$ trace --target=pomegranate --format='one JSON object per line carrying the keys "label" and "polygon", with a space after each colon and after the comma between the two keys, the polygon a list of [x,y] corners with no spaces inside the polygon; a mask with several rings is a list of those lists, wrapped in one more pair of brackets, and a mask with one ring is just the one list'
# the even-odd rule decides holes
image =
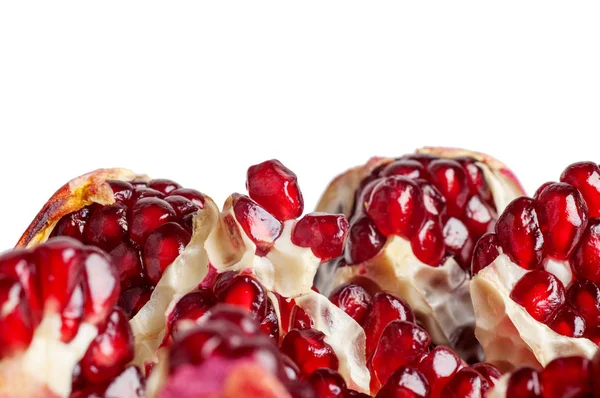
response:
{"label": "pomegranate", "polygon": [[[72,238],[60,237],[30,249],[17,249],[0,255],[0,397],[67,397],[71,394],[76,397],[88,396],[84,391],[96,391],[98,397],[109,388],[114,396],[143,397],[143,380],[136,368],[125,368],[133,358],[133,336],[123,310],[116,307],[120,289],[117,269],[108,255],[95,247],[85,246]],[[130,387],[135,384],[133,392]]]}
{"label": "pomegranate", "polygon": [[583,162],[569,165],[561,175],[560,182],[550,182],[541,186],[533,197],[521,197],[510,203],[499,218],[494,229],[478,242],[472,264],[474,276],[471,283],[471,293],[476,313],[477,335],[485,351],[487,359],[506,371],[523,364],[536,368],[547,365],[556,357],[575,356],[591,358],[598,349],[600,324],[600,252],[599,225],[600,169],[595,163]]}
{"label": "pomegranate", "polygon": [[[431,337],[433,343],[452,346],[464,357],[472,361],[480,360],[480,349],[473,335],[474,317],[468,287],[473,249],[479,238],[493,229],[498,215],[512,199],[523,194],[523,190],[514,176],[504,165],[489,156],[464,150],[444,148],[425,148],[414,154],[395,159],[374,158],[365,165],[352,169],[333,180],[325,191],[317,207],[318,211],[340,211],[350,218],[351,226],[343,257],[320,268],[316,287],[328,294],[348,282],[368,280],[371,289],[386,291],[406,300]],[[356,308],[357,316],[366,309]]]}

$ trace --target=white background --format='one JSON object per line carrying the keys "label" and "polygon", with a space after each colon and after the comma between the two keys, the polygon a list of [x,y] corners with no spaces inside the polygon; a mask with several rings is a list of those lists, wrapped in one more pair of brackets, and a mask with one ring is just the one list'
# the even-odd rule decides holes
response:
{"label": "white background", "polygon": [[376,154],[396,156],[426,145],[467,147],[492,154],[512,167],[530,192],[547,179],[556,179],[565,166],[574,160],[600,160],[598,135],[600,128],[600,3],[539,1],[467,2],[355,2],[351,1],[253,2],[49,2],[0,2],[0,220],[0,248],[10,248],[49,196],[68,179],[99,167],[123,166],[156,177],[167,177],[203,191],[221,203],[231,191],[243,191],[246,166],[276,156],[298,174],[308,208],[313,207],[326,183],[337,173]]}

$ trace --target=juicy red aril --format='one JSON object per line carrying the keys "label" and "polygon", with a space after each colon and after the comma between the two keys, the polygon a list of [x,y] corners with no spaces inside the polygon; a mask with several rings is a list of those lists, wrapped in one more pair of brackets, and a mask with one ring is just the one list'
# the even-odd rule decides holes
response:
{"label": "juicy red aril", "polygon": [[124,181],[114,180],[108,180],[107,182],[110,186],[113,193],[114,198],[117,203],[126,204],[128,203],[132,196],[134,188],[132,184],[128,182]]}
{"label": "juicy red aril", "polygon": [[134,355],[133,348],[133,336],[129,327],[128,319],[121,309],[114,309],[108,318],[105,324],[100,328],[99,333],[90,345],[81,362],[81,367],[82,375],[91,383],[101,383],[115,378],[124,367],[128,363],[132,360]]}
{"label": "juicy red aril", "polygon": [[588,207],[590,217],[600,217],[600,169],[597,164],[590,162],[582,162],[578,163],[575,163],[567,167],[563,172],[559,181],[570,184],[579,190],[586,202]]}
{"label": "juicy red aril", "polygon": [[494,261],[499,255],[497,237],[495,233],[487,233],[480,238],[475,247],[472,260],[471,271],[472,275],[475,275]]}
{"label": "juicy red aril", "polygon": [[567,303],[576,308],[578,313],[582,315],[585,320],[591,324],[600,321],[600,290],[596,284],[588,280],[577,280],[572,282],[567,291],[566,298]]}
{"label": "juicy red aril", "polygon": [[562,284],[554,275],[542,270],[537,270],[525,274],[515,285],[510,295],[513,300],[525,308],[530,315],[538,321],[545,323],[549,320],[552,314],[564,303],[565,297],[564,288]]}
{"label": "juicy red aril", "polygon": [[372,296],[361,286],[354,283],[348,283],[337,286],[332,292],[329,297],[330,301],[349,315],[359,324],[363,325],[366,318],[372,307]]}
{"label": "juicy red aril", "polygon": [[172,330],[178,321],[184,319],[196,322],[202,318],[216,303],[216,298],[211,290],[207,288],[199,288],[199,290],[187,294],[180,299],[169,314],[167,322],[167,329]]}
{"label": "juicy red aril", "polygon": [[313,372],[307,379],[310,384],[319,398],[334,398],[338,397],[343,398],[346,396],[346,383],[340,374],[332,369],[320,368]]}
{"label": "juicy red aril", "polygon": [[158,283],[162,274],[165,270],[183,251],[191,239],[191,234],[178,224],[174,222],[169,222],[160,226],[148,235],[144,247],[144,252],[143,256],[146,273],[150,279],[154,284]]}
{"label": "juicy red aril", "polygon": [[446,199],[448,215],[453,216],[460,217],[467,202],[469,193],[469,183],[468,178],[464,170],[457,161],[448,159],[438,159],[430,162],[427,168],[431,181]]}
{"label": "juicy red aril", "polygon": [[578,247],[575,251],[571,262],[574,272],[581,278],[588,279],[599,285],[600,281],[600,220],[598,217],[590,219],[581,239]]}
{"label": "juicy red aril", "polygon": [[261,319],[265,316],[268,298],[264,289],[254,278],[246,275],[237,275],[228,281],[218,292],[215,290],[219,302],[237,306],[246,310],[256,319]]}
{"label": "juicy red aril", "polygon": [[357,264],[366,261],[375,256],[379,252],[386,242],[386,238],[379,231],[372,221],[367,217],[363,216],[353,223],[350,229],[349,236],[346,243],[345,257],[348,264]]}
{"label": "juicy red aril", "polygon": [[83,233],[85,225],[90,215],[91,207],[85,207],[77,211],[69,214],[60,219],[54,228],[51,234],[51,237],[60,236],[66,236],[71,237],[80,241],[83,241]]}
{"label": "juicy red aril", "polygon": [[406,302],[390,294],[383,292],[378,292],[373,297],[372,308],[365,322],[363,327],[365,331],[367,340],[366,349],[367,356],[370,356],[375,349],[386,326],[391,322],[397,320],[411,322],[415,322],[414,314]]}
{"label": "juicy red aril", "polygon": [[508,381],[506,395],[507,397],[522,398],[542,398],[540,382],[539,381],[539,373],[534,369],[528,367],[524,367],[517,370],[511,375]]}
{"label": "juicy red aril", "polygon": [[291,241],[296,245],[302,247],[310,247],[314,255],[320,258],[322,262],[329,261],[341,255],[343,250],[348,232],[349,225],[345,216],[340,214],[311,213],[306,215],[297,222],[292,232]]}
{"label": "juicy red aril", "polygon": [[264,317],[261,321],[260,328],[263,333],[278,342],[279,340],[279,320],[274,306],[270,298],[267,298],[267,304],[266,313]]}
{"label": "juicy red aril", "polygon": [[404,176],[413,179],[421,178],[425,174],[425,169],[422,164],[415,160],[407,159],[399,159],[389,164],[382,170],[380,175],[385,177],[392,176]]}
{"label": "juicy red aril", "polygon": [[118,204],[96,207],[91,213],[83,231],[83,238],[85,243],[97,246],[107,251],[111,250],[121,243],[125,237],[127,233],[126,209],[124,205]]}
{"label": "juicy red aril", "polygon": [[171,180],[165,179],[154,179],[149,182],[148,186],[153,189],[158,191],[166,195],[167,195],[176,189],[182,188],[179,184]]}
{"label": "juicy red aril", "polygon": [[200,208],[190,200],[182,196],[178,195],[172,195],[165,198],[164,200],[172,206],[176,213],[177,217],[183,217],[189,214],[196,213]]}
{"label": "juicy red aril", "polygon": [[591,395],[591,388],[590,361],[582,357],[562,357],[552,361],[540,372],[540,383],[542,388],[543,396],[550,398],[573,397],[583,397]]}
{"label": "juicy red aril", "polygon": [[494,211],[488,207],[488,205],[484,204],[479,196],[473,195],[469,200],[466,206],[464,221],[467,226],[474,236],[481,236],[491,230],[495,223],[496,215]]}
{"label": "juicy red aril", "polygon": [[434,398],[440,397],[441,392],[446,383],[463,367],[462,360],[451,350],[443,346],[438,346],[425,355],[424,355],[419,364],[418,368],[425,376],[429,382],[430,396]]}
{"label": "juicy red aril", "polygon": [[118,303],[121,308],[123,308],[127,315],[131,318],[136,315],[139,310],[148,302],[151,296],[154,287],[148,286],[141,286],[139,287],[134,287],[124,291],[121,295]]}
{"label": "juicy red aril", "polygon": [[233,326],[240,332],[247,336],[255,336],[259,331],[260,327],[255,320],[250,317],[247,311],[235,306],[220,303],[214,306],[208,313],[206,320],[206,322],[213,322],[218,321],[222,323],[224,322]]}
{"label": "juicy red aril", "polygon": [[87,255],[84,261],[84,270],[86,279],[82,285],[87,287],[83,289],[84,301],[84,320],[89,323],[95,324],[106,317],[118,300],[120,292],[120,288],[118,280],[117,272],[108,255],[93,247],[87,248]]}
{"label": "juicy red aril", "polygon": [[471,366],[471,368],[475,370],[485,378],[491,386],[495,385],[502,375],[500,371],[494,366],[490,364],[486,363],[478,363]]}
{"label": "juicy red aril", "polygon": [[354,390],[348,389],[347,392],[347,398],[371,398],[371,396],[364,393],[360,393],[360,392]]}
{"label": "juicy red aril", "polygon": [[75,391],[71,394],[70,398],[111,398],[116,397],[139,398],[145,397],[145,380],[138,368],[134,366],[130,366],[114,379],[108,382],[101,384],[89,385],[82,389]]}
{"label": "juicy red aril", "polygon": [[166,223],[174,220],[176,214],[172,206],[162,199],[154,198],[142,198],[133,205],[129,219],[129,226],[130,238],[139,245],[143,245],[149,234],[160,226]]}
{"label": "juicy red aril", "polygon": [[396,369],[402,366],[415,365],[422,355],[428,351],[431,340],[426,331],[414,324],[404,321],[392,321],[384,328],[376,348],[371,358],[371,369],[374,383],[384,384]]}
{"label": "juicy red aril", "polygon": [[558,310],[548,324],[551,329],[562,335],[572,337],[582,337],[586,330],[586,323],[583,317],[568,305],[565,305]]}
{"label": "juicy red aril", "polygon": [[421,191],[416,183],[403,177],[388,177],[376,185],[370,197],[366,206],[366,212],[382,234],[386,236],[394,234],[409,239],[413,238],[421,226],[424,221],[425,211]]}
{"label": "juicy red aril", "polygon": [[301,374],[305,375],[309,375],[319,368],[329,368],[337,371],[339,365],[339,361],[331,346],[324,341],[325,336],[322,332],[312,329],[300,330],[294,329],[284,336],[281,346],[281,351],[292,359],[299,367]]}
{"label": "juicy red aril", "polygon": [[532,198],[522,197],[511,202],[504,211],[497,221],[495,228],[498,241],[503,249],[513,262],[525,269],[534,269],[540,267],[543,257],[544,238],[541,232],[536,211]]}
{"label": "juicy red aril", "polygon": [[179,188],[171,191],[169,196],[180,196],[188,199],[200,209],[203,209],[205,204],[205,199],[204,195],[200,192],[194,189],[186,188]]}
{"label": "juicy red aril", "polygon": [[118,264],[119,278],[122,291],[134,286],[141,285],[144,280],[144,273],[140,251],[137,247],[130,243],[124,242],[111,251],[110,255],[114,263]]}
{"label": "juicy red aril", "polygon": [[421,227],[416,235],[411,241],[411,248],[416,257],[422,262],[431,266],[439,266],[445,255],[446,248],[445,246],[443,233],[439,221],[432,218],[428,218]]}
{"label": "juicy red aril", "polygon": [[537,199],[537,213],[541,230],[544,235],[546,244],[545,248],[547,254],[559,259],[564,260],[568,258],[582,235],[586,226],[588,215],[587,206],[583,198],[577,189],[570,185],[565,183],[553,183],[544,188],[540,193]]}
{"label": "juicy red aril", "polygon": [[282,231],[282,223],[262,207],[252,200],[244,195],[233,194],[233,209],[236,218],[248,237],[256,244],[256,255],[263,256],[269,252],[275,241],[280,235]]}
{"label": "juicy red aril", "polygon": [[313,326],[313,322],[303,309],[297,305],[294,305],[291,310],[290,315],[290,324],[289,329],[296,329],[300,330],[311,329]]}
{"label": "juicy red aril", "polygon": [[413,393],[415,397],[429,397],[429,387],[428,382],[424,375],[414,367],[404,366],[397,369],[389,378],[385,384],[377,394],[375,398],[389,398],[411,396],[406,394],[407,390]]}
{"label": "juicy red aril", "polygon": [[29,306],[27,304],[23,288],[19,282],[10,278],[0,276],[0,308],[4,309],[6,308],[10,309],[9,311],[3,310],[0,314],[0,359],[9,356],[15,352],[24,349],[30,344],[33,334],[33,330],[35,326]]}
{"label": "juicy red aril", "polygon": [[164,199],[165,195],[161,192],[150,188],[146,186],[136,186],[132,194],[131,203],[135,203],[140,200],[146,198],[151,198]]}
{"label": "juicy red aril", "polygon": [[495,210],[495,203],[491,192],[485,179],[484,173],[477,165],[475,159],[468,157],[461,157],[453,159],[460,163],[466,171],[466,174],[468,178],[472,194],[476,194],[489,206]]}
{"label": "juicy red aril", "polygon": [[446,200],[437,189],[434,185],[430,184],[428,181],[421,179],[414,180],[421,189],[423,197],[423,202],[427,213],[432,216],[439,216],[443,218],[445,216],[446,206]]}
{"label": "juicy red aril", "polygon": [[463,269],[468,269],[471,264],[471,259],[474,246],[474,243],[465,224],[458,219],[451,216],[446,223],[443,229],[444,242],[449,252],[453,254],[456,260]]}
{"label": "juicy red aril", "polygon": [[250,167],[247,173],[247,187],[250,197],[258,203],[279,220],[284,221],[297,218],[303,213],[303,198],[297,180],[297,176],[290,170],[277,160],[273,159]]}
{"label": "juicy red aril", "polygon": [[189,364],[200,364],[215,353],[225,355],[230,352],[232,348],[229,344],[234,340],[239,340],[241,337],[238,329],[229,323],[219,322],[211,322],[209,323],[204,323],[192,329],[187,333],[183,334],[180,339],[176,339],[171,348],[169,354],[169,371],[172,372],[177,368]]}
{"label": "juicy red aril", "polygon": [[446,384],[442,391],[440,396],[446,398],[462,398],[466,397],[473,398],[484,398],[486,394],[486,391],[490,389],[490,386],[487,380],[478,372],[470,368],[463,368]]}

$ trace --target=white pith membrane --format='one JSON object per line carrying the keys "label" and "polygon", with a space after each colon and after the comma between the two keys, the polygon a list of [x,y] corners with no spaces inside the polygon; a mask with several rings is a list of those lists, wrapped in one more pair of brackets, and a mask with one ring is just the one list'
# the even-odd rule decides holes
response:
{"label": "white pith membrane", "polygon": [[[555,332],[548,326],[534,319],[525,309],[510,298],[510,294],[514,286],[527,271],[511,261],[507,255],[501,253],[493,262],[478,273],[471,281],[470,291],[474,306],[476,322],[476,335],[484,349],[486,361],[495,365],[502,371],[510,371],[516,366],[531,366],[535,368],[541,368],[557,357],[578,355],[591,359],[598,349],[597,345],[589,339],[568,337]],[[557,276],[566,287],[572,278],[571,270],[568,262],[548,261],[544,265],[545,270]]]}
{"label": "white pith membrane", "polygon": [[[325,295],[329,295],[335,287],[347,282],[366,280],[374,282],[376,287],[406,300],[429,333],[434,344],[452,346],[450,340],[454,333],[463,327],[472,327],[475,321],[469,290],[469,280],[467,274],[451,256],[440,267],[433,267],[423,263],[413,254],[410,242],[402,237],[390,235],[385,244],[378,254],[363,263],[335,268],[331,266],[333,273],[324,277],[318,287]],[[439,148],[424,148],[416,151],[417,154],[429,154],[445,158],[453,158],[467,156],[477,160],[476,164],[482,171],[493,197],[499,215],[513,199],[524,194],[514,177],[502,163],[486,155],[461,149]],[[394,160],[378,158],[370,161],[364,166],[355,168],[336,178],[326,190],[317,207],[318,211],[344,211],[348,218],[354,206],[355,194],[362,180],[371,174],[374,169],[380,165]]]}

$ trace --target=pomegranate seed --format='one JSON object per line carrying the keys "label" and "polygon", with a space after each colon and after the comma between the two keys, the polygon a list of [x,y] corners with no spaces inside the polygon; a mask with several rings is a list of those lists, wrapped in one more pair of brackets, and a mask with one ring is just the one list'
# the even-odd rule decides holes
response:
{"label": "pomegranate seed", "polygon": [[386,238],[381,234],[377,228],[369,218],[363,216],[353,223],[350,229],[349,236],[346,243],[345,256],[348,264],[358,264],[368,260],[378,254],[386,242]]}
{"label": "pomegranate seed", "polygon": [[83,390],[74,391],[69,398],[111,398],[116,397],[141,398],[145,398],[145,380],[138,368],[134,366],[130,366],[123,371],[120,375],[108,383],[86,386]]}
{"label": "pomegranate seed", "polygon": [[228,324],[235,328],[238,333],[240,332],[246,336],[254,336],[259,333],[260,327],[255,320],[250,317],[247,311],[241,308],[235,306],[219,303],[212,308],[208,313],[208,316],[205,322],[213,322],[218,321],[221,323]]}
{"label": "pomegranate seed", "polygon": [[510,377],[508,381],[506,396],[508,397],[521,398],[542,398],[541,388],[539,380],[539,374],[535,369],[527,367],[523,367],[514,372]]}
{"label": "pomegranate seed", "polygon": [[537,211],[540,227],[545,239],[546,245],[545,244],[546,253],[563,261],[568,258],[583,234],[586,224],[588,216],[587,206],[583,198],[577,189],[570,185],[565,183],[554,183],[549,185],[541,191],[537,199]]}
{"label": "pomegranate seed", "polygon": [[476,363],[471,368],[475,370],[480,374],[486,379],[490,386],[494,386],[502,375],[500,371],[494,366],[490,364],[486,363]]}
{"label": "pomegranate seed", "polygon": [[130,238],[139,245],[143,245],[147,237],[160,226],[173,220],[176,215],[174,210],[171,205],[162,199],[154,198],[143,198],[136,202],[132,207],[129,222],[129,226]]}
{"label": "pomegranate seed", "polygon": [[107,254],[93,247],[88,247],[84,264],[85,280],[87,287],[84,291],[84,296],[85,300],[84,307],[84,320],[89,323],[96,324],[106,317],[118,300],[120,292],[120,287],[116,268]]}
{"label": "pomegranate seed", "polygon": [[253,278],[247,275],[236,275],[227,282],[219,291],[215,290],[219,302],[233,305],[244,309],[250,313],[252,317],[258,320],[263,319],[266,314],[267,301],[268,299],[264,288]]}
{"label": "pomegranate seed", "polygon": [[298,217],[302,214],[304,205],[301,192],[297,182],[297,176],[290,170],[277,160],[273,159],[250,167],[247,173],[247,187],[249,196],[280,221],[284,221],[294,219]]}
{"label": "pomegranate seed", "polygon": [[567,397],[582,397],[591,395],[591,378],[589,374],[590,365],[590,361],[582,357],[562,357],[552,361],[540,372],[540,382],[544,397],[552,398]]}
{"label": "pomegranate seed", "polygon": [[291,239],[292,243],[301,247],[310,247],[314,255],[321,259],[321,262],[327,262],[341,255],[343,250],[348,232],[349,225],[345,216],[340,214],[329,214],[314,212],[306,215],[297,222],[292,232]]}
{"label": "pomegranate seed", "polygon": [[266,335],[273,339],[277,342],[279,342],[279,320],[273,304],[269,298],[267,298],[267,305],[266,314],[261,321],[260,326],[261,331]]}
{"label": "pomegranate seed", "polygon": [[525,269],[537,269],[541,264],[543,257],[544,238],[539,227],[537,215],[532,198],[521,197],[511,202],[504,211],[497,221],[495,229],[498,241],[503,249],[513,262]]}
{"label": "pomegranate seed", "polygon": [[167,321],[167,330],[175,330],[177,322],[183,319],[192,321],[197,323],[216,303],[216,298],[211,290],[203,287],[196,291],[184,295],[176,304],[171,312],[169,313]]}
{"label": "pomegranate seed", "polygon": [[421,198],[422,194],[420,189],[416,183],[403,177],[388,177],[376,185],[366,205],[366,212],[373,221],[379,230],[386,236],[393,234],[409,239],[414,237],[424,221],[425,210],[423,202]]}
{"label": "pomegranate seed", "polygon": [[132,193],[132,197],[129,203],[135,203],[140,200],[146,198],[151,198],[164,199],[165,195],[159,191],[150,188],[146,186],[139,186],[135,187]]}
{"label": "pomegranate seed", "polygon": [[530,315],[535,319],[543,323],[547,322],[555,311],[563,304],[565,299],[564,288],[562,284],[554,275],[542,270],[537,270],[525,274],[515,285],[510,295],[513,300],[525,308]]}
{"label": "pomegranate seed", "polygon": [[421,179],[414,180],[421,189],[424,205],[427,213],[432,216],[439,216],[443,219],[445,217],[446,207],[446,201],[445,199],[435,186],[431,184],[428,181]]}
{"label": "pomegranate seed", "polygon": [[284,370],[284,372],[288,380],[297,381],[300,377],[300,371],[297,365],[286,355],[282,355],[282,362]]}
{"label": "pomegranate seed", "polygon": [[464,221],[470,231],[475,237],[479,237],[492,230],[496,219],[497,218],[495,212],[484,203],[479,196],[475,195],[469,199],[466,208]]}
{"label": "pomegranate seed", "polygon": [[600,380],[597,376],[600,372],[600,351],[597,351],[590,363],[591,381],[593,393],[595,398],[600,397]]}
{"label": "pomegranate seed", "polygon": [[579,163],[575,163],[567,167],[562,174],[560,180],[562,182],[570,184],[577,188],[587,203],[590,217],[600,217],[600,168],[594,162],[581,162]]}
{"label": "pomegranate seed", "polygon": [[248,361],[252,362],[271,373],[279,376],[283,376],[283,366],[280,353],[274,345],[272,345],[270,340],[265,341],[261,338],[254,337],[246,340],[241,344],[235,347],[230,351],[229,355],[234,358],[243,358]]}
{"label": "pomegranate seed", "polygon": [[411,248],[416,257],[425,264],[436,267],[440,265],[445,255],[445,249],[444,238],[441,226],[437,220],[431,219],[427,219],[420,229],[415,237],[411,241]]}
{"label": "pomegranate seed", "polygon": [[430,180],[436,187],[442,195],[446,199],[448,215],[453,216],[460,217],[467,202],[470,190],[468,178],[462,166],[456,161],[448,159],[438,159],[429,163],[427,167],[430,176]]}
{"label": "pomegranate seed", "polygon": [[322,332],[312,329],[300,330],[296,329],[292,329],[283,339],[281,346],[281,351],[292,359],[299,367],[301,374],[305,375],[309,375],[319,368],[329,368],[334,370],[338,369],[339,363],[338,359],[330,345],[324,341],[325,336]]}
{"label": "pomegranate seed", "polygon": [[165,198],[165,201],[172,206],[176,213],[177,217],[183,217],[187,215],[196,213],[200,208],[190,200],[182,196],[178,195],[172,195]]}
{"label": "pomegranate seed", "polygon": [[42,313],[42,307],[41,298],[39,292],[37,277],[36,265],[34,261],[35,257],[31,251],[24,249],[13,249],[12,251],[6,252],[0,255],[0,278],[6,278],[19,281],[28,305],[34,323],[41,321]]}
{"label": "pomegranate seed", "polygon": [[280,236],[282,229],[282,223],[254,201],[243,195],[233,194],[233,207],[236,219],[240,224],[248,237],[256,244],[256,255],[263,256],[269,252],[275,241]]}
{"label": "pomegranate seed", "polygon": [[97,246],[104,250],[109,251],[113,249],[123,241],[127,233],[128,226],[126,219],[126,207],[120,204],[110,205],[111,206],[96,207],[91,213],[84,229],[83,236],[85,243]]}
{"label": "pomegranate seed", "polygon": [[[424,375],[418,370],[415,368],[407,366],[402,366],[395,371],[389,378],[385,384],[377,394],[375,398],[391,398],[399,396],[400,397],[429,397],[429,387],[428,382]],[[415,394],[413,395],[407,395],[406,390]]]}
{"label": "pomegranate seed", "polygon": [[430,397],[433,398],[441,397],[441,392],[446,383],[463,367],[462,360],[451,350],[443,346],[438,346],[425,355],[424,355],[417,368],[424,374],[428,381],[430,389]]}
{"label": "pomegranate seed", "polygon": [[575,280],[569,287],[566,294],[566,301],[581,314],[586,321],[586,323],[597,323],[600,319],[600,290],[597,285],[590,281],[586,280]]}
{"label": "pomegranate seed", "polygon": [[600,284],[600,267],[597,265],[600,264],[600,218],[591,218],[581,238],[579,247],[575,251],[571,262],[574,272],[581,278],[592,280],[596,285]]}
{"label": "pomegranate seed", "polygon": [[15,352],[25,349],[30,343],[33,336],[33,331],[36,326],[32,318],[29,307],[27,304],[23,288],[18,281],[3,276],[0,276],[0,309],[3,309],[0,313],[0,358],[11,356]]}
{"label": "pomegranate seed", "polygon": [[347,392],[347,398],[371,398],[371,396],[364,393],[360,393],[360,392],[354,390],[348,389]]}
{"label": "pomegranate seed", "polygon": [[572,337],[583,337],[586,329],[586,323],[584,318],[567,305],[561,307],[550,321],[548,325],[556,332],[562,335]]}
{"label": "pomegranate seed", "polygon": [[51,237],[62,236],[66,236],[71,237],[79,241],[83,241],[83,232],[90,215],[91,206],[88,206],[67,215],[60,219],[52,231]]}
{"label": "pomegranate seed", "polygon": [[238,329],[230,323],[226,322],[214,322],[206,322],[196,327],[189,332],[182,335],[181,338],[176,340],[171,347],[169,354],[169,368],[170,374],[179,367],[191,364],[200,364],[216,353],[223,355],[230,354],[232,349],[230,342],[242,339]]}
{"label": "pomegranate seed", "polygon": [[471,193],[478,195],[483,201],[486,204],[495,210],[495,204],[493,196],[485,179],[484,173],[479,166],[477,166],[475,159],[468,157],[461,157],[453,159],[459,162],[467,172],[466,174],[468,178],[471,191]]}
{"label": "pomegranate seed", "polygon": [[204,195],[200,192],[194,189],[186,188],[179,188],[171,191],[169,196],[173,197],[177,196],[181,196],[189,200],[200,209],[203,209],[205,205],[205,199]]}
{"label": "pomegranate seed", "polygon": [[498,243],[496,234],[491,232],[482,236],[477,243],[474,250],[471,268],[472,275],[476,275],[480,271],[492,263],[499,255]]}
{"label": "pomegranate seed", "polygon": [[371,311],[372,305],[372,297],[363,287],[355,283],[345,283],[335,288],[331,293],[329,297],[330,301],[349,315],[359,324],[363,325],[369,312]]}
{"label": "pomegranate seed", "polygon": [[106,181],[110,186],[112,190],[114,198],[117,203],[125,204],[129,203],[129,202],[132,197],[133,192],[134,188],[132,184],[128,182],[124,181],[116,180],[108,180]]}
{"label": "pomegranate seed", "polygon": [[444,242],[449,252],[452,253],[456,260],[463,269],[468,269],[471,265],[471,260],[474,247],[474,243],[465,224],[457,218],[451,217],[446,223],[443,230]]}
{"label": "pomegranate seed", "polygon": [[123,291],[131,287],[141,285],[144,280],[144,272],[142,268],[142,261],[140,251],[130,243],[124,242],[111,251],[110,255],[114,263],[118,264],[119,278],[122,292]]}
{"label": "pomegranate seed", "polygon": [[116,308],[109,316],[104,325],[99,329],[99,333],[90,345],[81,362],[81,368],[82,374],[89,382],[96,383],[100,383],[108,381],[115,378],[125,366],[128,363],[132,360],[134,355],[133,348],[133,336],[129,326],[127,317],[121,309]]}
{"label": "pomegranate seed", "polygon": [[446,384],[441,393],[441,397],[448,398],[462,398],[466,397],[473,398],[484,398],[486,394],[486,391],[490,389],[490,386],[487,380],[478,372],[470,368],[463,368]]}
{"label": "pomegranate seed", "polygon": [[149,182],[148,186],[153,189],[158,191],[166,195],[177,189],[182,188],[179,184],[171,180],[165,179],[154,179]]}
{"label": "pomegranate seed", "polygon": [[387,165],[381,172],[381,176],[387,177],[390,176],[403,176],[412,179],[422,178],[425,172],[425,169],[422,164],[415,160],[407,159],[399,159]]}
{"label": "pomegranate seed", "polygon": [[325,398],[346,397],[346,383],[339,373],[331,369],[321,368],[314,371],[307,379],[310,384],[319,398]]}
{"label": "pomegranate seed", "polygon": [[407,156],[403,156],[404,160],[405,159],[415,160],[422,164],[426,169],[430,163],[434,161],[439,159],[438,157],[433,155],[427,154],[412,154]]}
{"label": "pomegranate seed", "polygon": [[417,364],[422,355],[427,352],[431,341],[430,337],[425,330],[414,324],[404,321],[391,321],[385,328],[382,333],[378,344],[371,358],[371,366],[372,374],[376,382],[384,384],[396,369],[402,366],[413,365]]}
{"label": "pomegranate seed", "polygon": [[300,330],[311,329],[313,328],[313,322],[302,308],[296,305],[295,304],[292,308],[290,315],[290,329],[296,329]]}
{"label": "pomegranate seed", "polygon": [[364,214],[366,209],[366,205],[371,195],[373,190],[384,178],[367,177],[366,179],[362,181],[359,187],[356,192],[355,196],[355,200],[354,207],[352,213],[355,219],[359,215]]}
{"label": "pomegranate seed", "polygon": [[397,320],[411,322],[415,321],[414,315],[411,309],[406,302],[390,294],[383,292],[378,292],[373,296],[372,309],[367,318],[364,324],[364,328],[367,340],[366,351],[368,358],[376,348],[385,327],[391,322]]}
{"label": "pomegranate seed", "polygon": [[191,239],[191,234],[178,224],[173,222],[169,222],[162,225],[149,234],[145,242],[143,256],[146,273],[151,281],[156,284],[166,269],[184,250]]}
{"label": "pomegranate seed", "polygon": [[137,313],[149,300],[153,291],[153,287],[149,286],[142,286],[129,289],[123,292],[119,300],[119,305],[125,312],[129,318],[133,318]]}

